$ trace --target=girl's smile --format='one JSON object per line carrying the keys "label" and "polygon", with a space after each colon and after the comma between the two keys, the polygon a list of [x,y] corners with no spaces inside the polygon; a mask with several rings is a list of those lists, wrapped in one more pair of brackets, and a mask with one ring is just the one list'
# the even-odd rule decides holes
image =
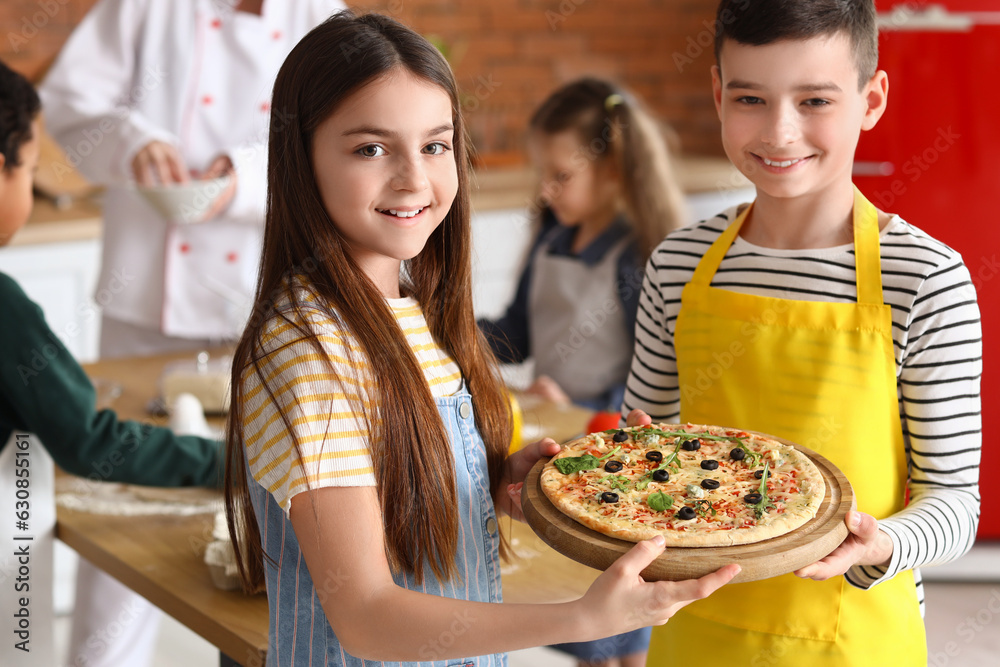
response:
{"label": "girl's smile", "polygon": [[380,213],[387,216],[397,218],[401,220],[407,220],[412,219],[424,213],[430,206],[425,205],[415,208],[409,208],[401,207],[386,209],[375,209]]}
{"label": "girl's smile", "polygon": [[350,94],[316,130],[313,141],[313,161],[315,176],[325,209],[355,262],[389,299],[399,296],[400,264],[416,256],[450,210],[458,189],[457,168],[453,152],[454,128],[451,98],[444,89],[403,69],[397,69]]}

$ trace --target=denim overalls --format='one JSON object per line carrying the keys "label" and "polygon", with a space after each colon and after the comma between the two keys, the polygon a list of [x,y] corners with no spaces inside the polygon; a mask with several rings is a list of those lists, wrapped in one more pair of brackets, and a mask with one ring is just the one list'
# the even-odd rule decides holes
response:
{"label": "denim overalls", "polygon": [[[301,554],[291,523],[273,496],[250,476],[249,486],[265,552],[276,562],[277,567],[265,559],[266,583],[270,615],[267,666],[338,665],[357,667],[379,665],[437,667],[507,667],[507,654],[440,660],[434,658],[448,650],[457,638],[471,627],[474,619],[456,617],[449,627],[427,640],[418,653],[426,662],[385,662],[355,658],[344,651],[327,620],[321,605],[326,596],[335,596],[340,575],[334,570],[316,587]],[[456,558],[458,577],[444,584],[438,581],[429,567],[425,567],[422,585],[415,584],[413,576],[402,572],[393,576],[396,583],[405,588],[456,599],[485,602],[501,602],[498,524],[490,491],[485,446],[475,425],[471,398],[464,385],[455,395],[434,399],[451,442],[454,459],[459,523]],[[385,642],[392,642],[393,637],[386,635]]]}

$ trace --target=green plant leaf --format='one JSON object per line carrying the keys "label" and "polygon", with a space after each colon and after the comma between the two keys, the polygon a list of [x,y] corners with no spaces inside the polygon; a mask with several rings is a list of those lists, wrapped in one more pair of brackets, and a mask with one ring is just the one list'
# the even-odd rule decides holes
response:
{"label": "green plant leaf", "polygon": [[655,511],[662,512],[667,510],[673,505],[674,501],[673,497],[662,492],[656,492],[648,496],[646,500],[648,506]]}
{"label": "green plant leaf", "polygon": [[776,507],[768,496],[766,483],[770,476],[769,469],[769,462],[765,460],[765,466],[764,471],[758,491],[761,496],[761,501],[752,506],[757,520],[761,519],[763,515],[767,510]]}
{"label": "green plant leaf", "polygon": [[709,499],[697,499],[693,501],[695,511],[701,516],[706,517],[710,511],[712,516],[716,516],[717,512]]}
{"label": "green plant leaf", "polygon": [[741,440],[737,439],[737,443],[736,448],[743,450],[745,455],[743,460],[748,467],[753,468],[757,466],[763,455],[752,450]]}
{"label": "green plant leaf", "polygon": [[567,475],[577,472],[589,470],[597,468],[600,462],[610,457],[620,450],[620,445],[600,458],[595,457],[591,454],[587,454],[577,457],[568,457],[556,459],[554,463],[555,467],[562,473]]}

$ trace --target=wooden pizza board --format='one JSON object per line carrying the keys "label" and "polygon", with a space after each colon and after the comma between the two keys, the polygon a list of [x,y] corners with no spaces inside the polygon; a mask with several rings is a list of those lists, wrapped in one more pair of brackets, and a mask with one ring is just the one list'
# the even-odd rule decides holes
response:
{"label": "wooden pizza board", "polygon": [[[852,487],[841,471],[826,458],[811,450],[780,438],[773,438],[806,454],[820,470],[826,482],[826,494],[815,517],[790,533],[763,541],[745,545],[710,547],[669,547],[641,573],[644,579],[677,581],[701,577],[731,563],[738,563],[743,569],[732,581],[738,583],[765,579],[788,573],[821,559],[834,550],[849,534],[844,520],[847,512],[857,507]],[[617,559],[633,547],[634,543],[613,538],[591,530],[558,510],[543,493],[540,483],[541,471],[549,459],[542,459],[535,464],[527,476],[522,491],[522,510],[528,524],[543,541],[560,553],[580,563],[604,571]]]}

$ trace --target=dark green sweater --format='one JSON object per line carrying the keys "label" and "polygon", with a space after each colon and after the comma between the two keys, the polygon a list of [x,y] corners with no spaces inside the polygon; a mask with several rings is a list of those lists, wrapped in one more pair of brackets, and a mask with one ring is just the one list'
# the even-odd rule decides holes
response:
{"label": "dark green sweater", "polygon": [[47,324],[40,307],[31,300],[11,277],[0,272],[0,448],[5,446],[12,432],[34,433],[40,439],[58,466],[71,473],[92,479],[158,486],[218,486],[220,482],[220,443],[192,436],[175,436],[169,429],[136,422],[119,420],[113,410],[95,410],[95,390],[83,370]]}

